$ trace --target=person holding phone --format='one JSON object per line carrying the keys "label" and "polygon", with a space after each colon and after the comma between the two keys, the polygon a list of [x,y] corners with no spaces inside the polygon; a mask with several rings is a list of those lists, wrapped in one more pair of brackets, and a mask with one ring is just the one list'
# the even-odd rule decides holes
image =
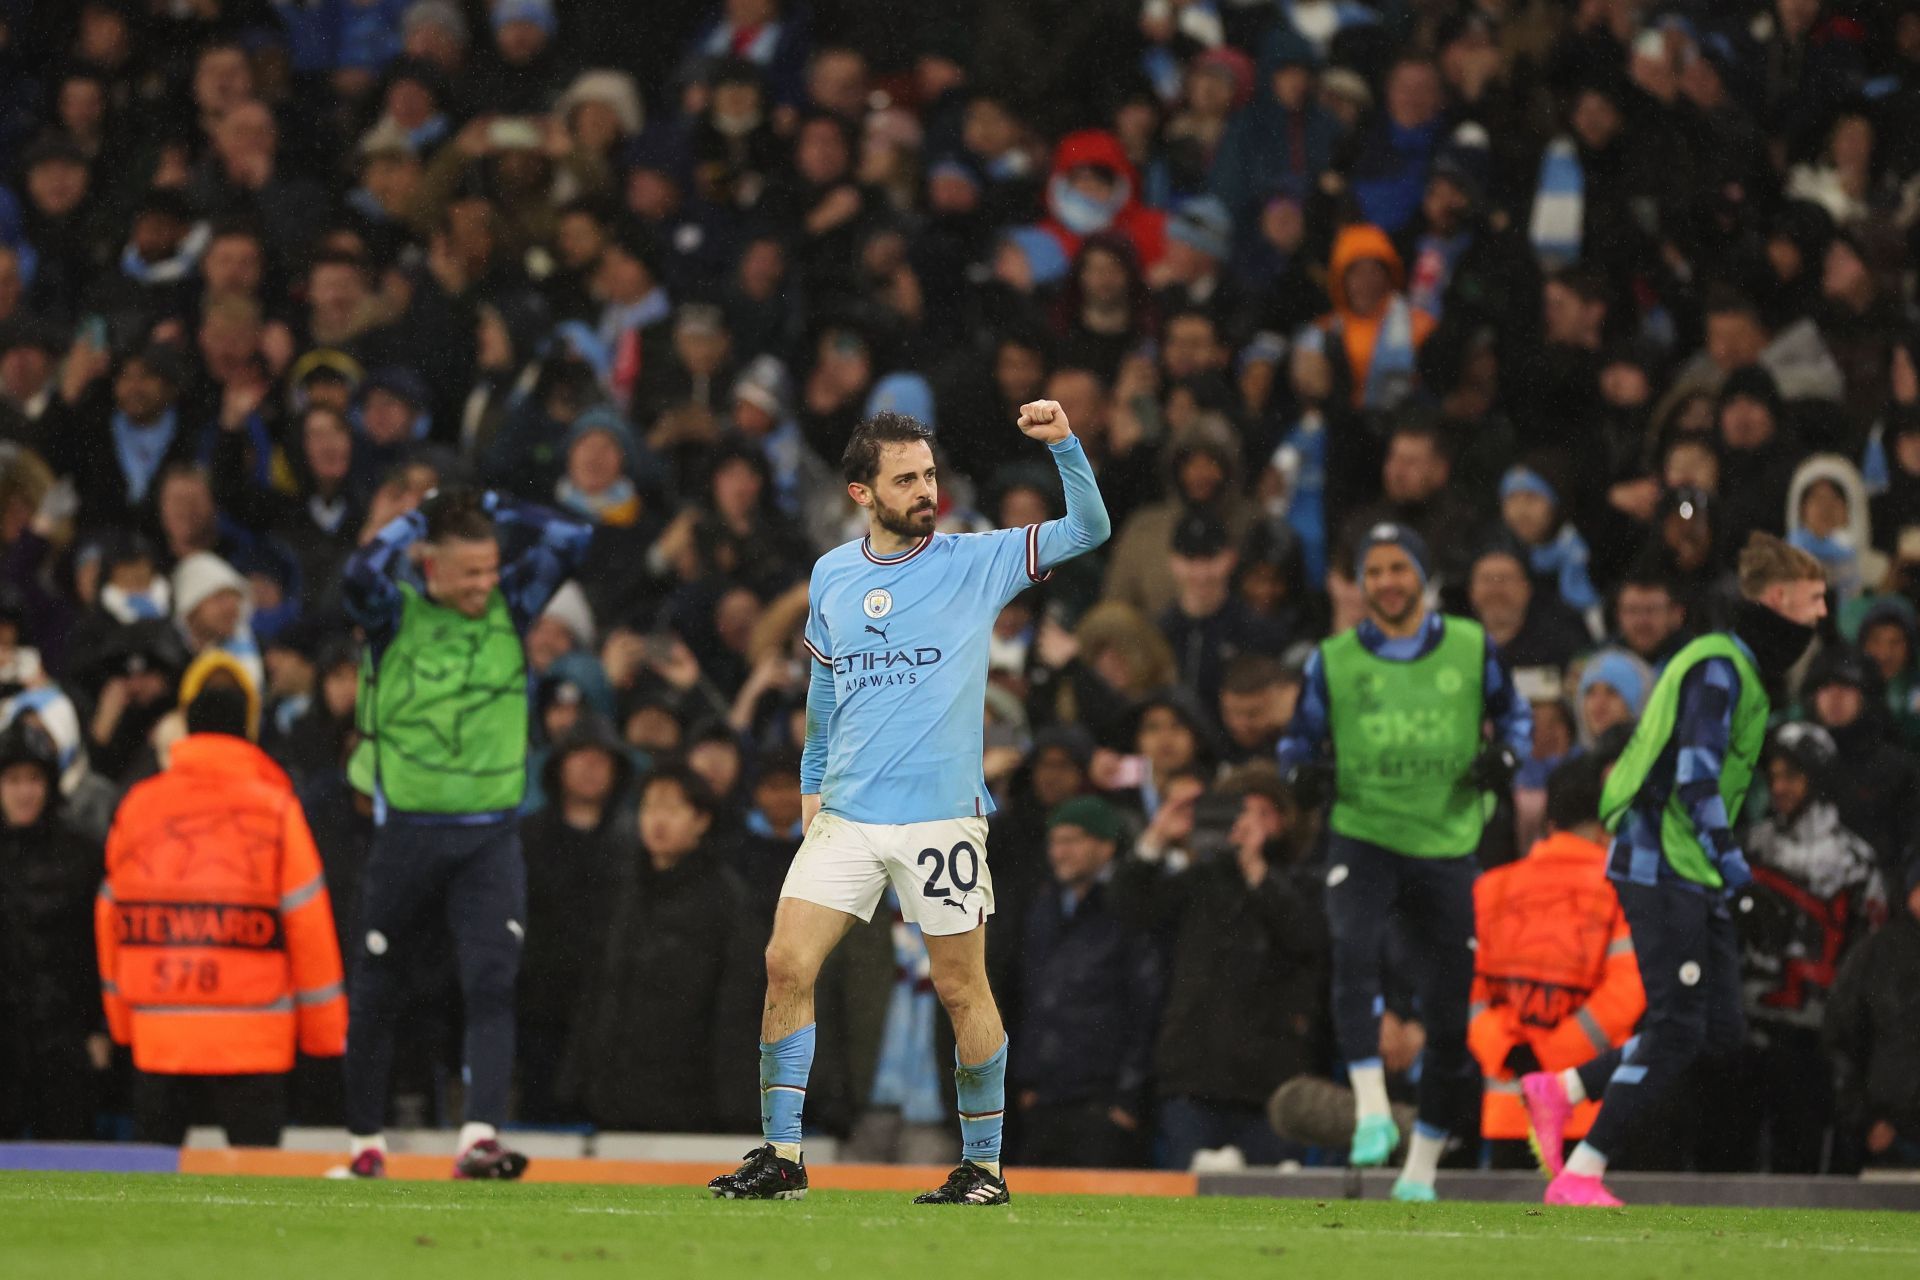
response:
{"label": "person holding phone", "polygon": [[1356,1123],[1349,1158],[1353,1166],[1383,1166],[1401,1137],[1390,1114],[1380,1044],[1381,958],[1390,914],[1401,911],[1416,961],[1427,1040],[1418,1093],[1418,1118],[1394,1199],[1431,1202],[1437,1166],[1451,1128],[1470,1112],[1479,1081],[1466,1038],[1473,974],[1475,853],[1490,806],[1484,793],[1505,791],[1519,762],[1531,753],[1531,709],[1515,690],[1493,643],[1477,622],[1432,611],[1425,600],[1429,560],[1425,542],[1409,526],[1383,521],[1364,534],[1353,563],[1367,612],[1356,627],[1321,642],[1307,662],[1299,705],[1277,749],[1279,763],[1303,806],[1331,798],[1326,899],[1333,944],[1332,1000],[1335,1029],[1356,1099]]}
{"label": "person holding phone", "polygon": [[1152,1057],[1156,1158],[1163,1168],[1186,1170],[1199,1150],[1236,1146],[1255,1165],[1275,1165],[1291,1154],[1265,1120],[1266,1101],[1282,1083],[1313,1068],[1324,997],[1327,929],[1311,880],[1300,868],[1301,856],[1310,846],[1310,828],[1271,764],[1259,761],[1232,771],[1213,788],[1191,771],[1168,780],[1163,805],[1113,874],[1113,900],[1122,919],[1165,940],[1166,998]]}

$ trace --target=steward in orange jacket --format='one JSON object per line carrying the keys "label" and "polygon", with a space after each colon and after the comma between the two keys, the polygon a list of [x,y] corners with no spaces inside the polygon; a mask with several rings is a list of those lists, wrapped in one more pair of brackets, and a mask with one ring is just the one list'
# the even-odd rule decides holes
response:
{"label": "steward in orange jacket", "polygon": [[[347,1009],[330,900],[309,826],[284,772],[247,739],[249,710],[241,689],[211,683],[187,708],[189,735],[173,745],[167,771],[134,787],[120,807],[106,847],[106,878],[96,901],[96,936],[107,1021],[113,1040],[130,1045],[144,1086],[152,1077],[269,1077],[250,1086],[258,1100],[262,1083],[281,1098],[297,1052],[333,1057],[344,1053]],[[184,1124],[153,1124],[136,1114],[143,1138],[157,1131],[183,1132]],[[136,1087],[136,1113],[145,1113],[141,1102],[157,1090]],[[166,1105],[174,1113],[189,1105],[175,1096]]]}
{"label": "steward in orange jacket", "polygon": [[[1549,819],[1554,831],[1523,859],[1485,872],[1475,884],[1477,952],[1468,1043],[1485,1076],[1481,1134],[1488,1139],[1527,1139],[1530,1128],[1518,1078],[1524,1071],[1575,1068],[1627,1040],[1646,1005],[1631,937],[1615,893],[1605,874],[1608,849],[1596,839],[1603,833],[1593,812],[1555,813],[1575,793],[1597,803],[1597,785],[1556,787],[1573,768],[1564,765],[1549,782]],[[1571,1139],[1586,1134],[1599,1103],[1578,1103],[1566,1132]]]}

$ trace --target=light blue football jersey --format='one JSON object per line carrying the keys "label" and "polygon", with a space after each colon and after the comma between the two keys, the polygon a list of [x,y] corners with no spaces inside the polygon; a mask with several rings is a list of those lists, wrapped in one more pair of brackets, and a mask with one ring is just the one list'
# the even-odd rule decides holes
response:
{"label": "light blue football jersey", "polygon": [[1111,527],[1088,460],[1076,437],[1050,448],[1062,475],[1068,509],[1066,517],[1037,525],[979,534],[934,534],[891,558],[874,554],[866,538],[839,546],[817,559],[811,577],[805,641],[816,663],[808,700],[808,733],[801,780],[803,794],[821,794],[823,811],[864,824],[902,824],[989,814],[995,809],[982,772],[984,704],[991,628],[1002,607],[1064,561],[1104,543]]}

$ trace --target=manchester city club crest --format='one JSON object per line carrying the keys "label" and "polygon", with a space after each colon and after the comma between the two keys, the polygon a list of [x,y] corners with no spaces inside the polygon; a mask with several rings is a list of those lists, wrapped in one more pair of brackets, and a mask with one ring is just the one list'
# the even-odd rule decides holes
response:
{"label": "manchester city club crest", "polygon": [[869,618],[877,619],[886,616],[893,608],[893,600],[889,590],[877,587],[866,594],[863,601],[863,610]]}

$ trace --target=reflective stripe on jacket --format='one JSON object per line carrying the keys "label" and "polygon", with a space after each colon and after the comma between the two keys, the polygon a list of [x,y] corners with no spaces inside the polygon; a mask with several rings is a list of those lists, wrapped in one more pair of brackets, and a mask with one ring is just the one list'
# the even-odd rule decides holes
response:
{"label": "reflective stripe on jacket", "polygon": [[226,735],[200,734],[175,744],[167,771],[134,787],[120,806],[106,847],[106,876],[94,908],[103,1002],[113,1040],[131,1045],[138,1069],[157,1073],[218,1075],[284,1072],[293,1068],[296,1050],[319,1057],[343,1053],[348,1015],[329,895],[308,823],[284,773],[252,743]]}
{"label": "reflective stripe on jacket", "polygon": [[[1504,1066],[1510,1050],[1524,1042],[1547,1070],[1558,1070],[1582,1064],[1628,1038],[1646,1005],[1630,934],[1611,883],[1605,876],[1607,848],[1568,832],[1557,832],[1536,845],[1525,859],[1485,872],[1475,885],[1477,948],[1469,1044],[1484,1073],[1482,1132],[1486,1138],[1525,1139],[1529,1129],[1517,1079]],[[1585,1135],[1599,1106],[1591,1100],[1577,1106],[1567,1135]]]}

